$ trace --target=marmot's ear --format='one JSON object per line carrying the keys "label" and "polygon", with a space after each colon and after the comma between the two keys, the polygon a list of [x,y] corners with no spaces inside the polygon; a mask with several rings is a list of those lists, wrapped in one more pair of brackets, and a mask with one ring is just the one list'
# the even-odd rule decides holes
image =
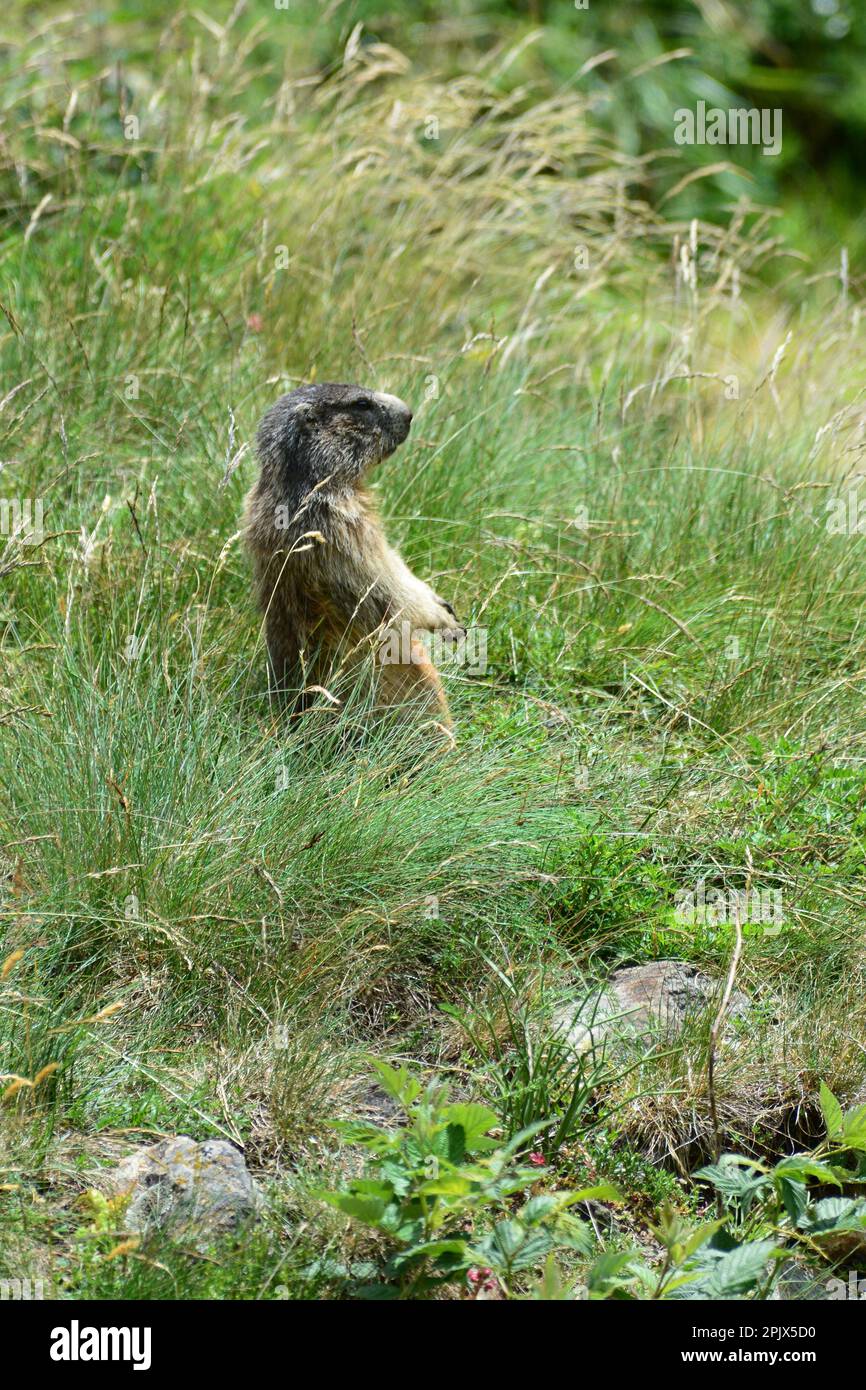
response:
{"label": "marmot's ear", "polygon": [[293,414],[296,420],[300,424],[305,424],[312,420],[315,416],[315,407],[309,402],[300,402],[293,408]]}

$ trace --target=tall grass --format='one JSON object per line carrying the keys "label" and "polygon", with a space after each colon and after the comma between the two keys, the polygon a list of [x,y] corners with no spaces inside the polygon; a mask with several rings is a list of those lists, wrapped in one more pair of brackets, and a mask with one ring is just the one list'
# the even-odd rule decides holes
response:
{"label": "tall grass", "polygon": [[[323,1162],[324,1123],[350,1092],[370,1048],[483,1070],[483,1058],[449,1051],[438,1006],[484,998],[497,969],[524,981],[528,1007],[618,962],[654,955],[677,889],[706,872],[741,886],[747,873],[785,892],[787,931],[751,945],[743,973],[767,1012],[815,1018],[782,1087],[796,1106],[822,1072],[860,1081],[849,1038],[862,1024],[862,923],[864,576],[860,535],[828,532],[826,502],[856,486],[863,431],[860,312],[827,281],[768,296],[760,273],[781,251],[761,210],[740,205],[724,227],[664,221],[646,200],[646,169],[600,136],[580,84],[559,93],[502,87],[503,50],[448,83],[358,34],[329,69],[310,75],[295,39],[238,11],[226,22],[152,10],[120,27],[93,14],[34,28],[7,45],[0,182],[2,496],[45,499],[43,544],[0,537],[0,833],[2,953],[21,951],[0,997],[0,1070],[31,1080],[52,1061],[60,1067],[7,1103],[11,1153],[59,1120],[87,1138],[132,1128],[220,1133],[247,1141],[276,1177]],[[315,376],[392,388],[418,407],[410,440],[377,477],[388,528],[412,564],[489,638],[486,673],[445,670],[459,730],[454,751],[430,747],[422,733],[373,725],[357,692],[301,721],[280,721],[267,706],[262,645],[238,528],[257,416],[281,389]],[[687,1050],[654,1085],[667,1095],[696,1075]],[[728,949],[683,935],[681,954],[717,966]],[[631,1129],[655,1154],[658,1137],[642,1108]],[[120,42],[127,62],[105,69]]]}

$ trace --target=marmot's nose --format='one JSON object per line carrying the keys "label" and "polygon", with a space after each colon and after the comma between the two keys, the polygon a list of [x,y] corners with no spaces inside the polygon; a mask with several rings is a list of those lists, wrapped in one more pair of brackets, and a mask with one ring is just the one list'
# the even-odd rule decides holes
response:
{"label": "marmot's nose", "polygon": [[390,393],[376,393],[376,400],[404,423],[407,429],[411,423],[413,417],[413,413],[409,406],[401,399]]}

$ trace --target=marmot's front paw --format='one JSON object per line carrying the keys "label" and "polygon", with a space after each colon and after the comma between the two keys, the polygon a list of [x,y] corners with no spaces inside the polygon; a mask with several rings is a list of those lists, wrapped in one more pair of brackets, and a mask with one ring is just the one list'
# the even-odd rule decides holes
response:
{"label": "marmot's front paw", "polygon": [[466,636],[466,630],[460,625],[453,607],[445,600],[438,595],[433,595],[440,610],[440,615],[434,630],[438,631],[445,640],[456,641]]}
{"label": "marmot's front paw", "polygon": [[452,613],[449,609],[449,615],[445,620],[438,623],[434,630],[436,634],[440,639],[449,644],[455,644],[466,638],[466,630],[455,619]]}
{"label": "marmot's front paw", "polygon": [[437,594],[434,594],[435,601],[440,607],[445,609],[448,614],[456,621],[456,615],[455,611],[450,603]]}

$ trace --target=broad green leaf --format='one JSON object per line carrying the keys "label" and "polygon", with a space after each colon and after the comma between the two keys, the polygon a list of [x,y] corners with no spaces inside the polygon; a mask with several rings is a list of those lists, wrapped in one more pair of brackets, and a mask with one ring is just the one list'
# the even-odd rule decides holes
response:
{"label": "broad green leaf", "polygon": [[755,1200],[770,1181],[761,1165],[737,1155],[726,1154],[715,1164],[706,1166],[695,1173],[695,1178],[709,1182],[731,1202],[735,1201],[742,1215],[747,1214]]}
{"label": "broad green leaf", "polygon": [[777,1164],[773,1170],[774,1178],[783,1177],[801,1180],[812,1177],[823,1183],[831,1183],[835,1185],[841,1185],[838,1170],[828,1165],[807,1157],[795,1155],[791,1158],[784,1160]]}
{"label": "broad green leaf", "polygon": [[774,1240],[766,1239],[745,1243],[722,1255],[714,1261],[708,1281],[709,1296],[724,1299],[733,1298],[751,1291],[765,1276],[769,1262],[779,1251]]}
{"label": "broad green leaf", "polygon": [[842,1140],[845,1145],[856,1150],[866,1150],[866,1104],[846,1113],[843,1118]]}
{"label": "broad green leaf", "polygon": [[829,1139],[840,1137],[843,1127],[843,1112],[839,1102],[822,1080],[819,1090],[820,1105],[826,1126]]}
{"label": "broad green leaf", "polygon": [[694,1283],[701,1278],[700,1271],[694,1270],[679,1274],[673,1278],[665,1282],[662,1297],[667,1299],[676,1292],[684,1287]]}
{"label": "broad green leaf", "polygon": [[477,1149],[489,1130],[499,1125],[499,1118],[495,1112],[482,1105],[475,1103],[454,1103],[443,1107],[442,1117],[448,1126],[459,1126],[463,1131],[466,1150],[471,1152]]}
{"label": "broad green leaf", "polygon": [[808,1209],[799,1222],[800,1228],[812,1235],[821,1235],[833,1232],[866,1230],[866,1199],[834,1196],[819,1200]]}
{"label": "broad green leaf", "polygon": [[585,1222],[571,1214],[566,1213],[559,1216],[556,1221],[550,1228],[550,1232],[557,1245],[580,1251],[585,1254],[590,1254],[595,1241],[595,1233],[589,1223]]}
{"label": "broad green leaf", "polygon": [[393,1068],[381,1059],[371,1058],[369,1060],[384,1090],[407,1109],[420,1094],[421,1086],[417,1079],[413,1077],[405,1066],[398,1070]]}
{"label": "broad green leaf", "polygon": [[530,1199],[520,1208],[519,1219],[526,1227],[537,1222],[553,1216],[560,1210],[561,1206],[557,1194],[541,1194]]}
{"label": "broad green leaf", "polygon": [[625,1199],[616,1187],[608,1183],[601,1183],[596,1185],[563,1195],[567,1195],[569,1205],[574,1203],[593,1200],[617,1203],[622,1203]]}
{"label": "broad green leaf", "polygon": [[683,1257],[686,1258],[692,1254],[726,1224],[723,1218],[708,1222],[692,1231],[683,1241]]}
{"label": "broad green leaf", "polygon": [[621,1251],[619,1252],[606,1252],[595,1261],[589,1271],[587,1283],[590,1296],[598,1297],[604,1295],[610,1288],[620,1286],[625,1280],[625,1275],[632,1276],[638,1272],[634,1266],[639,1254],[635,1251]]}
{"label": "broad green leaf", "polygon": [[525,1127],[512,1137],[501,1151],[503,1157],[508,1158],[526,1147],[531,1140],[540,1132],[550,1129],[555,1120],[552,1118],[544,1119]]}
{"label": "broad green leaf", "polygon": [[537,1228],[530,1232],[524,1232],[522,1240],[517,1250],[511,1253],[508,1260],[509,1267],[515,1271],[535,1268],[551,1252],[556,1248],[559,1243],[553,1235],[541,1228]]}
{"label": "broad green leaf", "polygon": [[376,1166],[381,1178],[389,1183],[396,1196],[405,1196],[411,1188],[411,1175],[405,1164],[396,1157],[389,1157],[378,1162]]}
{"label": "broad green leaf", "polygon": [[493,1230],[481,1243],[481,1248],[492,1248],[506,1262],[513,1258],[521,1248],[526,1238],[526,1230],[515,1220],[504,1220],[496,1224]]}
{"label": "broad green leaf", "polygon": [[378,1225],[385,1211],[387,1203],[382,1198],[344,1193],[317,1191],[313,1194],[353,1219],[368,1225]]}
{"label": "broad green leaf", "polygon": [[445,1174],[437,1178],[428,1180],[419,1186],[416,1190],[421,1196],[458,1196],[467,1195],[472,1192],[475,1185],[462,1171],[452,1174]]}
{"label": "broad green leaf", "polygon": [[807,1189],[805,1184],[789,1177],[782,1176],[777,1178],[779,1190],[786,1211],[791,1221],[796,1225],[799,1221],[807,1207],[809,1199]]}
{"label": "broad green leaf", "polygon": [[756,1180],[755,1174],[765,1175],[765,1171],[761,1165],[740,1155],[724,1154],[717,1163],[706,1165],[694,1173],[694,1177],[712,1183],[719,1191],[735,1193],[747,1190]]}
{"label": "broad green leaf", "polygon": [[425,1232],[425,1224],[422,1218],[406,1218],[405,1212],[401,1214],[399,1207],[395,1213],[395,1219],[388,1222],[387,1227],[383,1222],[383,1227],[395,1239],[413,1248],[422,1238]]}
{"label": "broad green leaf", "polygon": [[353,1195],[372,1196],[380,1197],[387,1201],[393,1197],[393,1188],[390,1182],[379,1178],[357,1178],[350,1183],[349,1189]]}

